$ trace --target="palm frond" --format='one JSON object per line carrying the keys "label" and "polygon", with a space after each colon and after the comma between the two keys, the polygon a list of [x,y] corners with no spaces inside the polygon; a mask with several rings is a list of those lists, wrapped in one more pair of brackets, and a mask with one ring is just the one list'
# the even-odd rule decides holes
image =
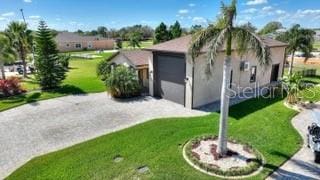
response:
{"label": "palm frond", "polygon": [[271,62],[271,58],[270,49],[263,41],[259,36],[247,30],[242,28],[237,27],[233,29],[232,33],[235,43],[238,52],[240,56],[242,56],[249,50],[253,51],[261,66],[266,66],[270,64]]}
{"label": "palm frond", "polygon": [[208,64],[210,67],[213,66],[214,62],[215,59],[219,51],[219,50],[224,44],[226,40],[228,29],[224,29],[220,31],[218,35],[209,42],[208,43],[209,45],[207,53],[208,60]]}
{"label": "palm frond", "polygon": [[211,41],[219,36],[221,30],[212,26],[207,27],[209,28],[200,31],[193,35],[191,43],[189,47],[189,54],[191,54],[192,58],[195,59],[201,53],[201,49],[205,46]]}

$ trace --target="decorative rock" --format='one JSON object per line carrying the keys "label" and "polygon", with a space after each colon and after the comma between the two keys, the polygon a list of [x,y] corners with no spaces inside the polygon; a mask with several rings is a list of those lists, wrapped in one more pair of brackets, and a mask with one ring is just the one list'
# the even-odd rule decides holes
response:
{"label": "decorative rock", "polygon": [[123,161],[124,158],[119,155],[115,157],[114,157],[113,161],[116,163],[118,163],[122,161]]}
{"label": "decorative rock", "polygon": [[137,169],[137,170],[140,174],[144,174],[150,171],[151,170],[147,167],[149,166],[142,166]]}

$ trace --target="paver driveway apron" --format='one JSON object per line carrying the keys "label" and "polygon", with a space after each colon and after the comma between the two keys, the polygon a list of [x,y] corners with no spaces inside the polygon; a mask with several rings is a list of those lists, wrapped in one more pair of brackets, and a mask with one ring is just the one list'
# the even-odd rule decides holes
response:
{"label": "paver driveway apron", "polygon": [[203,112],[187,109],[180,105],[161,99],[156,99],[149,97],[140,98],[129,101],[116,101],[112,99],[105,93],[76,96],[70,96],[29,104],[0,113],[0,179],[4,178],[17,168],[25,163],[33,157],[63,148],[91,139],[98,136],[118,130],[156,118],[182,116],[197,116],[207,114]]}

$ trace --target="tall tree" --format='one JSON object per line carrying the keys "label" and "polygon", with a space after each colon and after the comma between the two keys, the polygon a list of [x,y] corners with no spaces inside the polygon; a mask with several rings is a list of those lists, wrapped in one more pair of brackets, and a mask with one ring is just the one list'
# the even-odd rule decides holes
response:
{"label": "tall tree", "polygon": [[181,37],[182,33],[182,29],[180,24],[177,20],[174,25],[170,26],[170,33],[171,37],[169,38],[174,39],[180,37]]}
{"label": "tall tree", "polygon": [[255,33],[257,29],[252,23],[248,22],[247,23],[240,25],[240,27],[246,29],[251,32]]}
{"label": "tall tree", "polygon": [[82,30],[78,29],[75,33],[80,34],[78,35],[83,35],[84,33]]}
{"label": "tall tree", "polygon": [[155,33],[154,44],[156,44],[167,41],[170,39],[170,34],[168,30],[166,25],[162,22],[161,23],[155,30]]}
{"label": "tall tree", "polygon": [[193,34],[202,30],[203,30],[203,27],[200,25],[192,25],[192,27],[190,29],[190,33]]}
{"label": "tall tree", "polygon": [[136,47],[140,48],[141,46],[140,47],[142,36],[143,35],[139,32],[133,32],[129,34],[129,46],[133,47],[135,49]]}
{"label": "tall tree", "polygon": [[23,65],[23,76],[26,77],[27,77],[27,65],[26,63],[27,53],[31,51],[30,50],[32,47],[32,31],[27,29],[27,24],[18,22],[11,22],[8,26],[8,27],[5,31],[10,40],[12,45],[16,50],[19,54],[19,56],[22,61]]}
{"label": "tall tree", "polygon": [[4,64],[7,62],[13,61],[15,58],[15,54],[16,56],[15,50],[11,45],[9,38],[3,34],[0,34],[0,65],[1,75],[2,79],[6,79],[4,68]]}
{"label": "tall tree", "polygon": [[268,23],[259,31],[260,36],[261,35],[265,35],[267,34],[276,32],[277,30],[283,28],[282,24],[279,22],[273,21]]}
{"label": "tall tree", "polygon": [[[239,54],[241,55],[245,54],[248,50],[252,51],[261,65],[269,65],[270,61],[270,51],[269,49],[258,36],[244,28],[234,26],[234,21],[236,17],[237,8],[236,7],[236,0],[232,0],[231,5],[227,6],[223,3],[221,9],[221,16],[218,21],[219,26],[211,26],[195,34],[193,38],[189,51],[192,56],[193,60],[200,55],[202,48],[208,46],[208,68],[212,65],[218,54],[220,49],[225,45],[225,58],[223,68],[223,77],[221,94],[220,117],[219,133],[218,144],[217,152],[223,157],[227,154],[227,134],[229,107],[229,98],[230,92],[229,88],[231,69],[231,62],[232,46],[235,45],[234,49],[237,49]],[[211,68],[208,69],[210,74]]]}
{"label": "tall tree", "polygon": [[103,37],[106,38],[108,33],[108,29],[107,28],[103,26],[99,26],[97,29],[98,34]]}
{"label": "tall tree", "polygon": [[284,33],[279,35],[276,39],[282,41],[286,42],[288,43],[287,52],[288,53],[292,55],[289,68],[289,75],[291,75],[293,70],[294,56],[296,51],[301,51],[304,53],[305,57],[305,62],[311,55],[311,53],[313,49],[314,39],[314,35],[316,34],[313,30],[301,28],[299,24],[292,26],[289,30]]}
{"label": "tall tree", "polygon": [[38,29],[35,40],[36,44],[36,53],[35,66],[37,70],[36,77],[42,89],[46,90],[51,89],[58,87],[65,78],[65,74],[66,70],[61,63],[60,58],[58,54],[57,46],[54,40],[51,29],[49,29],[44,21],[40,21]]}

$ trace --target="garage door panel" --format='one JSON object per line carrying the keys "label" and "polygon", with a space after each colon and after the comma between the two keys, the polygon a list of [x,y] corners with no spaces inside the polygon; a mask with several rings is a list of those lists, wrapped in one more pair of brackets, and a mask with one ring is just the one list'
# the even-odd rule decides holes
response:
{"label": "garage door panel", "polygon": [[156,59],[157,59],[157,81],[156,86],[158,94],[162,98],[170,100],[180,104],[184,105],[185,97],[185,81],[184,83],[185,75],[185,58],[183,57],[169,56],[158,55]]}
{"label": "garage door panel", "polygon": [[163,97],[164,98],[180,104],[184,105],[184,93],[185,89],[184,85],[178,85],[175,83],[167,81],[161,80],[160,84],[160,89],[161,97]]}

